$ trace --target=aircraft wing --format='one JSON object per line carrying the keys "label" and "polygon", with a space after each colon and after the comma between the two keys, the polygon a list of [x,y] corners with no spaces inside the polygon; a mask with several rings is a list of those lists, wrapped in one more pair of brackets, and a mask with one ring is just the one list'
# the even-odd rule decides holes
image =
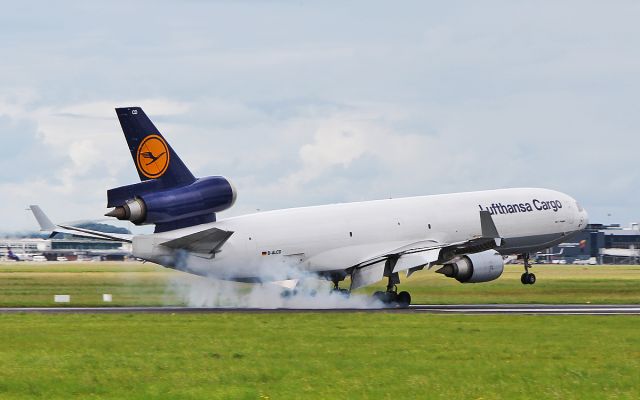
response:
{"label": "aircraft wing", "polygon": [[161,243],[161,245],[178,250],[182,249],[190,252],[197,256],[205,258],[213,258],[222,246],[234,232],[222,230],[217,228],[210,228],[205,230],[171,240]]}
{"label": "aircraft wing", "polygon": [[121,242],[126,242],[131,243],[133,234],[126,234],[108,233],[81,228],[69,225],[55,224],[51,222],[51,221],[38,205],[31,205],[30,208],[40,227],[40,230],[44,232],[59,233],[69,234],[74,236],[94,239],[109,240]]}
{"label": "aircraft wing", "polygon": [[481,235],[468,240],[452,243],[443,243],[433,240],[427,240],[410,243],[363,260],[354,266],[352,274],[351,290],[377,282],[383,278],[385,273],[394,273],[407,271],[407,276],[427,266],[447,261],[458,255],[485,251],[500,246],[502,242],[489,211],[480,211]]}

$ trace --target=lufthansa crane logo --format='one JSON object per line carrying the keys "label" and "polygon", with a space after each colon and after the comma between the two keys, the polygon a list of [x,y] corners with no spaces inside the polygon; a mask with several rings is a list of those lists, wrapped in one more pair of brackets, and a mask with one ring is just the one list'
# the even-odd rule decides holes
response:
{"label": "lufthansa crane logo", "polygon": [[168,146],[164,139],[158,135],[152,134],[144,138],[138,148],[136,157],[138,169],[145,177],[152,179],[160,178],[166,171],[169,165],[170,156]]}

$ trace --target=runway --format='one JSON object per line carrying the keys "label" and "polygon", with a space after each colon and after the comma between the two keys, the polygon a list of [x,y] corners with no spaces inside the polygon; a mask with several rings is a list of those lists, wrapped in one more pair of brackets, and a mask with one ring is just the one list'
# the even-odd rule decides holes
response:
{"label": "runway", "polygon": [[463,314],[467,315],[476,314],[533,314],[556,315],[640,315],[640,305],[618,305],[584,304],[575,305],[567,304],[546,305],[534,304],[481,304],[479,305],[420,305],[410,306],[411,310],[418,312],[449,314]]}
{"label": "runway", "polygon": [[561,304],[551,305],[529,304],[478,304],[476,305],[412,305],[408,308],[347,309],[343,308],[331,309],[298,309],[286,308],[270,309],[248,308],[211,308],[189,307],[46,307],[20,308],[0,308],[0,313],[5,314],[36,313],[61,314],[99,314],[144,313],[167,313],[171,314],[194,313],[297,313],[320,312],[369,312],[402,313],[446,314],[469,315],[561,315],[640,315],[640,305],[615,305],[587,304],[573,305]]}

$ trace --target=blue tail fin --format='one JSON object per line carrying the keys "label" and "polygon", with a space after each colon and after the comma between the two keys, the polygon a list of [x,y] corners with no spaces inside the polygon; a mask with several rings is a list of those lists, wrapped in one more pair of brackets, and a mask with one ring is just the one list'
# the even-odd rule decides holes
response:
{"label": "blue tail fin", "polygon": [[189,184],[195,182],[195,177],[184,164],[158,130],[140,107],[127,107],[125,108],[116,108],[116,112],[126,139],[141,181],[154,180],[163,181],[161,186],[170,187]]}
{"label": "blue tail fin", "polygon": [[8,250],[7,257],[12,260],[16,261],[20,261],[20,258],[14,254],[10,247]]}

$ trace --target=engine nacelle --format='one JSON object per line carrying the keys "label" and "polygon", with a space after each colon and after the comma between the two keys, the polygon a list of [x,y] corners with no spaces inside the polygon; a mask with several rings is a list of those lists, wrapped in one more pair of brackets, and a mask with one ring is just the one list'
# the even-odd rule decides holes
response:
{"label": "engine nacelle", "polygon": [[[145,186],[139,186],[140,190],[136,191],[136,184],[124,188],[131,192],[133,196],[120,205],[115,206],[115,209],[105,215],[115,217],[121,220],[128,220],[136,224],[159,224],[177,221],[215,213],[229,208],[234,204],[237,195],[234,186],[226,178],[219,176],[214,176],[199,179],[188,185],[155,191],[145,190]],[[144,185],[144,182],[137,185]]]}
{"label": "engine nacelle", "polygon": [[465,255],[451,263],[446,264],[436,272],[455,279],[462,283],[471,283],[486,282],[494,280],[502,275],[504,268],[504,262],[502,257],[496,250],[489,250],[487,251]]}

